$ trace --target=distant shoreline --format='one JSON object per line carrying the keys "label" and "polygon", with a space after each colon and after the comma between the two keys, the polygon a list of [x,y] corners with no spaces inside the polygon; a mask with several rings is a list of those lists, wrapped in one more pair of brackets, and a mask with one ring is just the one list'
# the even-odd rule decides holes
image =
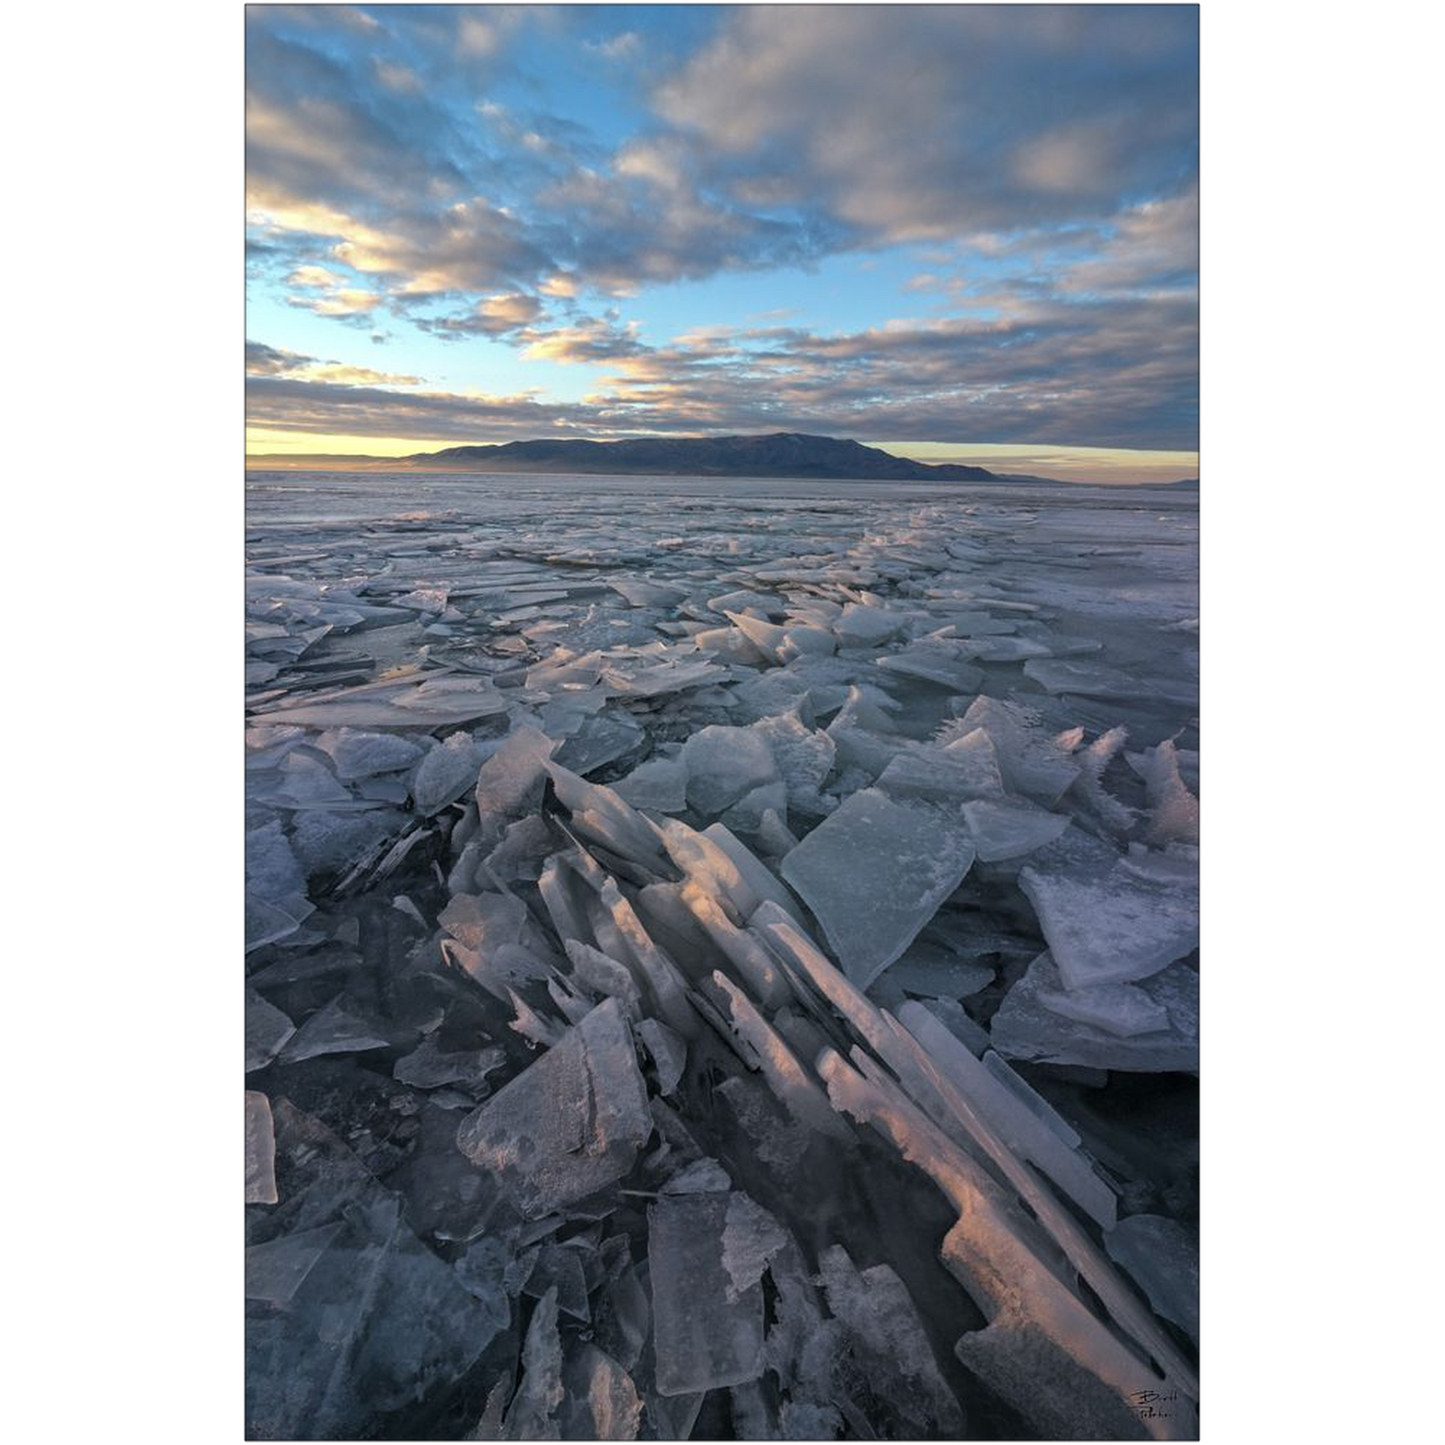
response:
{"label": "distant shoreline", "polygon": [[996,473],[987,478],[885,478],[861,476],[791,476],[780,474],[707,473],[695,471],[648,472],[631,470],[604,471],[527,468],[508,469],[472,466],[418,465],[405,458],[392,459],[320,455],[301,459],[282,454],[253,454],[245,456],[245,473],[320,475],[346,473],[387,477],[410,476],[438,476],[504,479],[525,478],[636,478],[778,482],[829,482],[960,487],[986,487],[1024,485],[1053,485],[1073,488],[1092,487],[1126,490],[1155,489],[1199,491],[1198,479],[1116,482],[1022,474]]}

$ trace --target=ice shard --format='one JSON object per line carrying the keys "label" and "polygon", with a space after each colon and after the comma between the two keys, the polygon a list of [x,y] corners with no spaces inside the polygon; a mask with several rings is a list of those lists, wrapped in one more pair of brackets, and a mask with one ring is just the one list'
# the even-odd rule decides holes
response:
{"label": "ice shard", "polygon": [[529,1217],[539,1218],[615,1182],[627,1174],[654,1127],[628,1024],[616,999],[607,999],[552,1048],[466,1118],[458,1129],[457,1146],[474,1162],[499,1171],[512,1186]]}

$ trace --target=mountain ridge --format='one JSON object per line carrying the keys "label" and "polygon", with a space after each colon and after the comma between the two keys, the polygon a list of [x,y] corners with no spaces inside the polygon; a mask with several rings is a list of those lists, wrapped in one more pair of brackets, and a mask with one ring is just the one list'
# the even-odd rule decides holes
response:
{"label": "mountain ridge", "polygon": [[[546,438],[497,444],[463,445],[394,458],[329,456],[285,459],[295,464],[351,464],[360,470],[441,470],[533,473],[724,476],[848,480],[952,480],[988,482],[1009,480],[984,468],[958,464],[927,464],[896,456],[853,440],[790,432],[679,438],[639,438],[605,442],[562,438]],[[274,465],[281,457],[248,458],[248,464],[263,461]]]}

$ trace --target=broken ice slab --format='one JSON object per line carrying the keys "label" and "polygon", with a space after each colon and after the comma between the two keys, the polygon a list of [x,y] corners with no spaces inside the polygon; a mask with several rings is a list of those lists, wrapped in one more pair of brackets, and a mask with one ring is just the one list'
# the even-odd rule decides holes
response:
{"label": "broken ice slab", "polygon": [[1002,861],[1022,857],[1057,839],[1069,825],[1067,815],[1053,813],[1023,800],[1011,801],[984,799],[964,803],[962,810],[980,862]]}
{"label": "broken ice slab", "polygon": [[905,619],[897,612],[885,607],[848,603],[830,625],[841,647],[877,647],[893,639],[904,629]]}
{"label": "broken ice slab", "polygon": [[1199,843],[1200,821],[1200,803],[1185,784],[1180,772],[1178,755],[1172,740],[1166,740],[1144,754],[1141,769],[1151,816],[1146,841],[1158,846],[1172,843],[1194,845]]}
{"label": "broken ice slab", "polygon": [[1030,864],[1019,876],[1019,884],[1033,906],[1045,939],[1067,987],[1074,989],[1145,979],[1193,951],[1199,940],[1199,898],[1197,877],[1159,883],[1121,861],[1106,873],[1092,865],[1072,869]]}
{"label": "broken ice slab", "polygon": [[982,670],[965,661],[953,647],[919,645],[902,652],[875,657],[876,666],[888,673],[933,683],[959,693],[975,693],[984,683],[985,675]]}
{"label": "broken ice slab", "polygon": [[1037,658],[1024,662],[1024,673],[1051,694],[1071,693],[1089,697],[1129,700],[1144,699],[1184,706],[1197,706],[1198,696],[1197,684],[1168,680],[1156,676],[1147,680],[1100,664],[1075,662],[1059,658]]}
{"label": "broken ice slab", "polygon": [[500,837],[506,822],[532,813],[540,804],[547,777],[545,764],[555,751],[558,744],[534,728],[524,726],[515,729],[505,737],[497,749],[482,765],[478,775],[475,795],[479,814],[478,835],[486,841]]}
{"label": "broken ice slab", "polygon": [[[646,735],[626,714],[585,717],[565,738],[556,754],[557,762],[582,776],[637,751]],[[549,709],[543,709],[544,720],[549,716]]]}
{"label": "broken ice slab", "polygon": [[286,756],[281,765],[282,780],[277,790],[278,798],[296,805],[311,806],[350,802],[352,795],[321,760],[305,751],[297,749]]}
{"label": "broken ice slab", "polygon": [[598,997],[616,999],[627,1017],[633,1021],[642,1018],[643,1009],[638,982],[626,965],[575,938],[568,938],[564,945],[573,969],[573,980]]}
{"label": "broken ice slab", "polygon": [[461,893],[454,894],[436,920],[447,932],[467,949],[481,951],[494,951],[503,944],[519,944],[528,919],[527,908],[520,898],[511,893],[486,892],[481,894]]}
{"label": "broken ice slab", "polygon": [[1041,728],[1036,717],[1023,706],[981,695],[970,704],[963,716],[940,731],[940,740],[946,743],[961,742],[977,729],[983,729],[991,741],[1004,784],[1011,790],[1052,808],[1080,773],[1079,765]]}
{"label": "broken ice slab", "polygon": [[653,1061],[658,1077],[659,1092],[665,1097],[672,1094],[681,1078],[687,1062],[686,1042],[658,1020],[645,1018],[635,1026],[637,1032]]}
{"label": "broken ice slab", "polygon": [[856,1364],[867,1376],[872,1393],[885,1399],[908,1424],[901,1437],[955,1439],[964,1436],[964,1415],[940,1371],[920,1313],[895,1270],[881,1263],[860,1271],[842,1245],[832,1245],[819,1255],[820,1276],[832,1316],[844,1325]]}
{"label": "broken ice slab", "polygon": [[296,1031],[291,1019],[279,1009],[269,1003],[248,984],[245,995],[245,1072],[250,1073],[265,1068]]}
{"label": "broken ice slab", "polygon": [[1199,1251],[1196,1237],[1180,1223],[1164,1217],[1140,1214],[1123,1219],[1105,1235],[1105,1245],[1111,1257],[1124,1268],[1145,1293],[1156,1313],[1182,1328],[1197,1345],[1199,1334]]}
{"label": "broken ice slab", "polygon": [[655,825],[627,803],[611,788],[591,783],[549,760],[545,766],[559,801],[572,815],[572,826],[576,832],[622,858],[653,872],[663,874],[668,871],[659,833]]}
{"label": "broken ice slab", "polygon": [[483,757],[471,735],[461,731],[452,734],[431,749],[420,762],[412,782],[412,791],[417,812],[425,817],[436,813],[471,789],[476,782]]}
{"label": "broken ice slab", "polygon": [[291,1064],[322,1055],[361,1052],[389,1046],[390,1041],[381,1035],[375,1024],[354,1014],[343,995],[339,995],[301,1025],[278,1055],[279,1064]]}
{"label": "broken ice slab", "polygon": [[293,900],[305,904],[306,876],[280,821],[274,819],[269,823],[249,830],[245,836],[245,886],[250,894],[290,913],[289,905]]}
{"label": "broken ice slab", "polygon": [[727,1192],[731,1187],[730,1177],[717,1161],[709,1156],[688,1164],[666,1181],[660,1192],[664,1194],[680,1195],[702,1193]]}
{"label": "broken ice slab", "polygon": [[416,742],[398,735],[342,727],[325,731],[316,738],[314,745],[329,753],[338,778],[349,781],[404,770],[420,759],[424,750]]}
{"label": "broken ice slab", "polygon": [[248,1090],[245,1094],[245,1135],[246,1157],[245,1203],[275,1204],[278,1200],[274,1169],[275,1144],[273,1119],[269,1099],[264,1093]]}
{"label": "broken ice slab", "polygon": [[657,1393],[674,1397],[757,1379],[765,1368],[763,1291],[757,1283],[729,1297],[731,1278],[724,1264],[724,1236],[732,1194],[661,1195],[648,1211],[648,1254],[653,1306]]}
{"label": "broken ice slab", "polygon": [[777,780],[778,774],[772,752],[765,737],[752,729],[712,725],[693,733],[683,746],[680,759],[687,772],[687,798],[691,806],[710,817],[716,817],[753,790]]}
{"label": "broken ice slab", "polygon": [[[961,1336],[955,1350],[964,1364],[1013,1405],[1044,1438],[1073,1439],[1192,1438],[1193,1412],[1183,1392],[1198,1389],[1193,1373],[1181,1359],[1178,1373],[1166,1378],[1152,1371],[1146,1352],[1116,1337],[1049,1264],[1034,1230],[979,1164],[920,1110],[861,1049],[853,1049],[855,1068],[831,1050],[820,1057],[819,1068],[835,1106],[872,1127],[936,1182],[960,1216],[942,1243],[941,1258],[989,1319],[988,1328]],[[1177,1384],[1183,1408],[1177,1418],[1140,1421],[1130,1401],[1145,1386],[1162,1389]],[[1177,1359],[1178,1351],[1158,1338],[1150,1342],[1168,1359]]]}
{"label": "broken ice slab", "polygon": [[616,999],[603,1001],[555,1045],[462,1122],[457,1135],[458,1146],[473,1162],[498,1171],[511,1183],[528,1217],[538,1218],[615,1182],[628,1172],[654,1127],[628,1024]]}
{"label": "broken ice slab", "polygon": [[619,1362],[590,1342],[578,1341],[571,1346],[564,1368],[562,1381],[564,1394],[562,1438],[575,1440],[630,1441],[637,1439],[641,1422],[642,1402],[632,1378]]}
{"label": "broken ice slab", "polygon": [[269,724],[300,724],[321,728],[409,728],[427,731],[437,727],[468,722],[507,711],[508,701],[488,680],[419,672],[400,679],[390,679],[343,690],[327,698],[272,708],[259,718]]}
{"label": "broken ice slab", "polygon": [[976,856],[961,816],[920,803],[897,803],[875,788],[854,793],[782,860],[782,875],[817,917],[847,977],[863,988],[900,956],[964,878]]}
{"label": "broken ice slab", "polygon": [[618,796],[635,808],[665,813],[681,812],[687,805],[686,798],[687,773],[681,762],[675,759],[655,757],[641,764],[613,785]]}
{"label": "broken ice slab", "polygon": [[498,1047],[464,1050],[447,1050],[439,1043],[436,1034],[427,1036],[415,1050],[397,1060],[393,1068],[393,1078],[412,1087],[430,1090],[452,1084],[463,1084],[478,1090],[486,1087],[486,1075],[504,1067],[506,1063],[505,1052]]}
{"label": "broken ice slab", "polygon": [[631,576],[613,576],[606,583],[635,607],[654,607],[672,608],[684,601],[687,595],[684,590],[673,585]]}
{"label": "broken ice slab", "polygon": [[1170,1025],[1168,1011],[1135,984],[1104,984],[1080,989],[1042,990],[1036,995],[1039,1002],[1061,1017],[1081,1022],[1116,1036],[1126,1037],[1169,1029]]}
{"label": "broken ice slab", "polygon": [[819,791],[834,766],[836,745],[827,732],[809,729],[795,710],[760,720],[752,725],[752,730],[764,739],[772,753],[776,767],[786,784],[788,805],[796,810],[817,815],[827,810],[819,800]]}
{"label": "broken ice slab", "polygon": [[725,1289],[729,1301],[736,1302],[748,1290],[759,1284],[771,1260],[788,1242],[788,1236],[773,1215],[744,1193],[736,1192],[728,1195],[722,1241],[722,1262],[727,1279]]}
{"label": "broken ice slab", "polygon": [[1168,1015],[1168,1029],[1123,1036],[1060,1015],[1046,1004],[1043,996],[1060,993],[1064,985],[1049,953],[1041,954],[1009,991],[991,1023],[991,1036],[997,1050],[1009,1059],[1138,1072],[1198,1072],[1198,973],[1182,961],[1138,983],[1139,991]]}
{"label": "broken ice slab", "polygon": [[905,1003],[898,1012],[898,1019],[919,1041],[968,1101],[1018,1156],[1033,1163],[1105,1229],[1113,1227],[1117,1216],[1116,1196],[1085,1159],[1007,1089],[983,1063],[919,1003]]}
{"label": "broken ice slab", "polygon": [[342,1227],[339,1222],[300,1232],[246,1248],[245,1253],[245,1292],[247,1300],[260,1300],[278,1308],[286,1305]]}
{"label": "broken ice slab", "polygon": [[986,734],[979,730],[963,742],[944,747],[912,744],[894,754],[877,777],[875,785],[896,800],[916,798],[957,805],[968,800],[1002,798],[1003,788]]}
{"label": "broken ice slab", "polygon": [[799,1124],[845,1145],[854,1143],[851,1131],[840,1120],[812,1075],[801,1063],[782,1037],[763,1016],[744,992],[719,971],[712,975],[713,994],[749,1053],[758,1060],[758,1065],[772,1093]]}
{"label": "broken ice slab", "polygon": [[[1088,748],[1074,754],[1081,768],[1080,775],[1065,797],[1067,801],[1080,805],[1086,814],[1096,819],[1103,832],[1116,838],[1124,836],[1132,830],[1136,816],[1134,810],[1123,803],[1104,787],[1103,778],[1108,765],[1123,747],[1127,739],[1127,730],[1120,725],[1103,732]],[[1077,729],[1071,737],[1082,735],[1082,729]]]}
{"label": "broken ice slab", "polygon": [[295,852],[310,878],[323,874],[343,875],[385,842],[400,835],[409,821],[407,815],[395,808],[369,808],[362,811],[333,812],[317,808],[298,813],[293,824],[292,841]]}

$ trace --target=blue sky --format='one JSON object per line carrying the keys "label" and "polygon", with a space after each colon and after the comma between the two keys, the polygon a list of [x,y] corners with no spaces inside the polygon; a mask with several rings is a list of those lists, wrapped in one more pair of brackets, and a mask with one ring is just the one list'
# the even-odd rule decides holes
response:
{"label": "blue sky", "polygon": [[909,455],[1051,458],[1053,472],[1118,481],[1197,470],[1198,11],[1192,6],[569,6],[250,6],[247,11],[248,449],[253,452],[408,451],[542,435],[609,436],[802,430],[854,437]]}

